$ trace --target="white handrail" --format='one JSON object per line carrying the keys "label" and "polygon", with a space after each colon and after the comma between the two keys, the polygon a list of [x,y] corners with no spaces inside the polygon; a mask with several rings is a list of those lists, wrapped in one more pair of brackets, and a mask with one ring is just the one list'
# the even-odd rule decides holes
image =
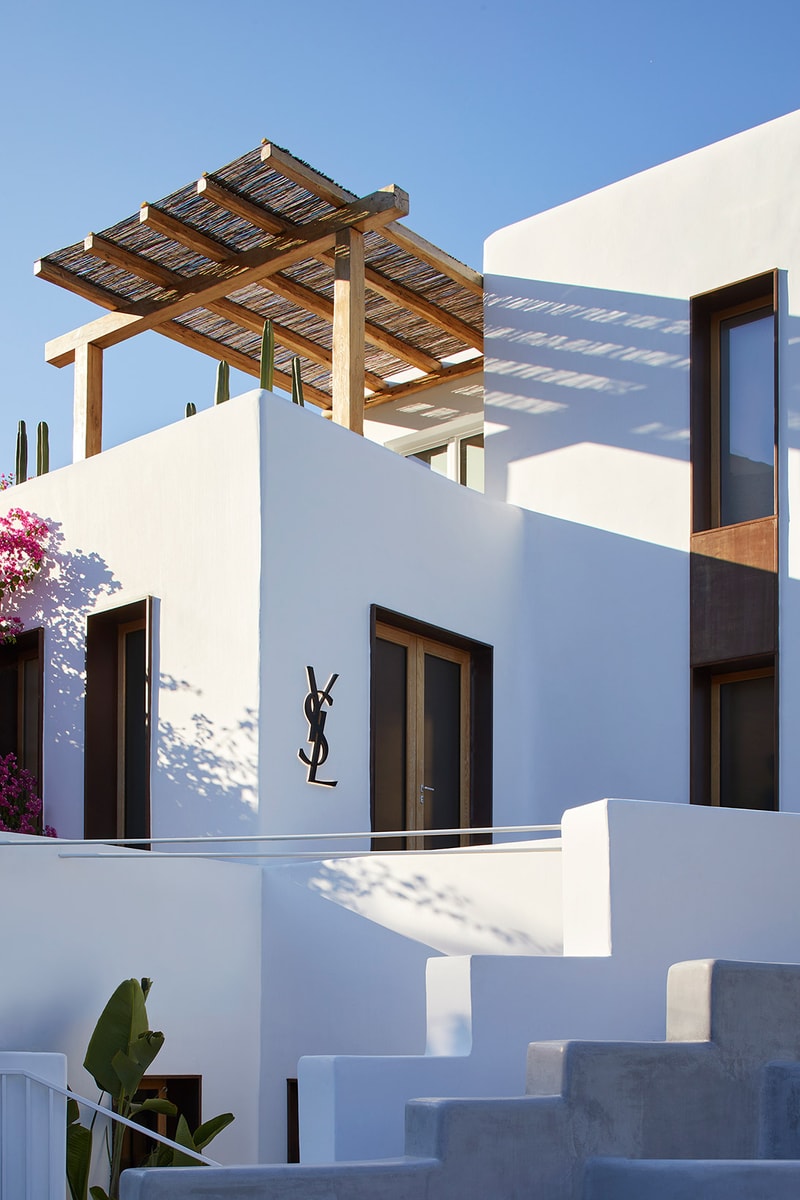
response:
{"label": "white handrail", "polygon": [[561,832],[561,824],[531,825],[414,830],[298,833],[290,834],[169,836],[164,837],[71,839],[33,838],[29,841],[7,840],[0,838],[0,845],[51,846],[55,840],[59,846],[85,846],[89,845],[130,847],[136,845],[217,843],[224,844],[264,842],[290,842],[365,839],[377,840],[404,837],[436,837],[501,834]]}
{"label": "white handrail", "polygon": [[[211,859],[222,861],[249,859],[273,859],[284,862],[288,860],[311,861],[363,858],[371,854],[366,850],[323,850],[305,853],[285,851],[278,852],[202,851],[177,851],[173,853],[162,851],[151,852],[132,850],[128,853],[104,853],[98,850],[84,853],[76,852],[58,854],[59,859],[79,859],[114,860],[135,859],[140,862],[146,854],[147,862],[155,859],[184,860]],[[453,847],[404,850],[376,850],[371,853],[379,857],[408,857],[415,854],[470,854],[478,851],[491,854],[545,852],[561,852],[560,838],[528,845],[512,843],[475,847]]]}
{"label": "white handrail", "polygon": [[48,1089],[89,1108],[106,1118],[146,1134],[150,1138],[193,1158],[206,1165],[218,1167],[222,1165],[197,1151],[188,1148],[134,1121],[117,1114],[107,1107],[98,1104],[66,1088],[38,1076],[32,1072],[19,1068],[0,1068],[0,1078],[10,1075],[21,1076],[40,1084]]}

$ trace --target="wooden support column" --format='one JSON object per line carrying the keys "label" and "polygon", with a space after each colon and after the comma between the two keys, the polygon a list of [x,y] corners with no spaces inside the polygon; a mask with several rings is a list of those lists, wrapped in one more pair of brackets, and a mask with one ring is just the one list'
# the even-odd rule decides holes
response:
{"label": "wooden support column", "polygon": [[335,272],[333,326],[333,360],[332,381],[333,421],[363,435],[365,365],[364,359],[365,310],[364,305],[364,254],[363,233],[353,228],[348,228],[337,233],[335,245]]}
{"label": "wooden support column", "polygon": [[88,342],[75,347],[74,371],[73,448],[73,462],[79,461],[101,452],[102,446],[102,369],[103,349]]}

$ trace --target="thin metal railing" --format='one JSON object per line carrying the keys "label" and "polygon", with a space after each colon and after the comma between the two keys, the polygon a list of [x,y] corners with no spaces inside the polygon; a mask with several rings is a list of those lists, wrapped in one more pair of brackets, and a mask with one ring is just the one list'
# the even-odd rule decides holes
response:
{"label": "thin metal railing", "polygon": [[[34,1082],[48,1089],[50,1093],[49,1110],[49,1120],[51,1128],[53,1121],[53,1095],[58,1094],[75,1101],[80,1105],[87,1107],[108,1120],[145,1133],[147,1137],[180,1152],[206,1165],[218,1167],[223,1165],[197,1151],[192,1150],[132,1120],[119,1115],[110,1109],[59,1085],[45,1079],[28,1070],[21,1068],[0,1068],[0,1103],[2,1107],[0,1118],[0,1135],[5,1141],[6,1133],[5,1115],[7,1107],[6,1101],[7,1091],[6,1080],[8,1076],[22,1076],[26,1081],[26,1127],[30,1126],[30,1082]],[[28,1139],[27,1151],[30,1156],[32,1139]],[[5,1156],[0,1153],[0,1170]]]}
{"label": "thin metal railing", "polygon": [[[459,836],[561,833],[560,824],[418,830],[368,831],[281,834],[176,836],[140,838],[57,839],[60,858],[111,858],[140,857],[142,852],[133,847],[200,845],[227,846],[261,844],[351,841],[364,840],[370,842],[400,838],[433,839]],[[239,851],[235,850],[181,851],[147,851],[148,860],[161,857],[248,859],[306,859],[359,857],[370,851],[371,846],[364,849],[332,850],[320,849],[310,852],[280,850]],[[524,846],[515,841],[477,846],[441,847],[448,853],[471,853],[478,849],[495,853],[561,849],[554,838]],[[435,846],[417,849],[377,851],[385,856],[436,852]],[[0,837],[0,845],[53,846],[52,839],[34,839],[25,842],[5,841]],[[130,850],[129,854],[103,854],[96,851],[107,847],[118,847]],[[98,848],[86,853],[61,853],[64,848],[84,849],[88,847]]]}

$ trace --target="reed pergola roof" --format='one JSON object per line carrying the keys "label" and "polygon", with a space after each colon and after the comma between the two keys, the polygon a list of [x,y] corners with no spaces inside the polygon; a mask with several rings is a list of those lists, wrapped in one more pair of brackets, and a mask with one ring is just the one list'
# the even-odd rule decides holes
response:
{"label": "reed pergola roof", "polygon": [[367,409],[482,367],[482,276],[397,222],[408,210],[408,196],[396,186],[359,198],[276,145],[266,143],[101,232],[38,260],[34,273],[110,310],[105,316],[46,344],[46,360],[60,367],[74,361],[89,378],[106,348],[148,328],[258,377],[262,327],[268,317],[275,324],[275,385],[290,390],[292,357],[300,356],[305,397],[323,408],[331,408],[333,390],[335,262],[342,230],[363,233],[363,301],[359,310],[364,333],[364,359],[358,359]]}

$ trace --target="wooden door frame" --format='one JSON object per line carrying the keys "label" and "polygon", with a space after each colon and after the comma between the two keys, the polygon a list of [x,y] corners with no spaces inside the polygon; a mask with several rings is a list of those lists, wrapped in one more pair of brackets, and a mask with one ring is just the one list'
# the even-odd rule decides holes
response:
{"label": "wooden door frame", "polygon": [[[461,810],[461,827],[486,827],[492,824],[493,647],[373,604],[370,614],[371,673],[370,688],[370,826],[375,829],[375,724],[376,698],[375,643],[379,637],[417,650],[408,656],[409,674],[421,671],[426,648],[461,665],[462,677],[461,700],[461,725],[462,747],[468,752],[462,753]],[[414,818],[414,825],[407,821],[409,830],[420,829],[418,795],[411,801],[411,789],[418,789],[423,741],[419,723],[424,720],[423,705],[411,705],[412,688],[407,686],[406,809]],[[463,844],[478,844],[491,842],[490,834],[462,838]],[[422,838],[408,838],[408,848],[421,848]]]}

